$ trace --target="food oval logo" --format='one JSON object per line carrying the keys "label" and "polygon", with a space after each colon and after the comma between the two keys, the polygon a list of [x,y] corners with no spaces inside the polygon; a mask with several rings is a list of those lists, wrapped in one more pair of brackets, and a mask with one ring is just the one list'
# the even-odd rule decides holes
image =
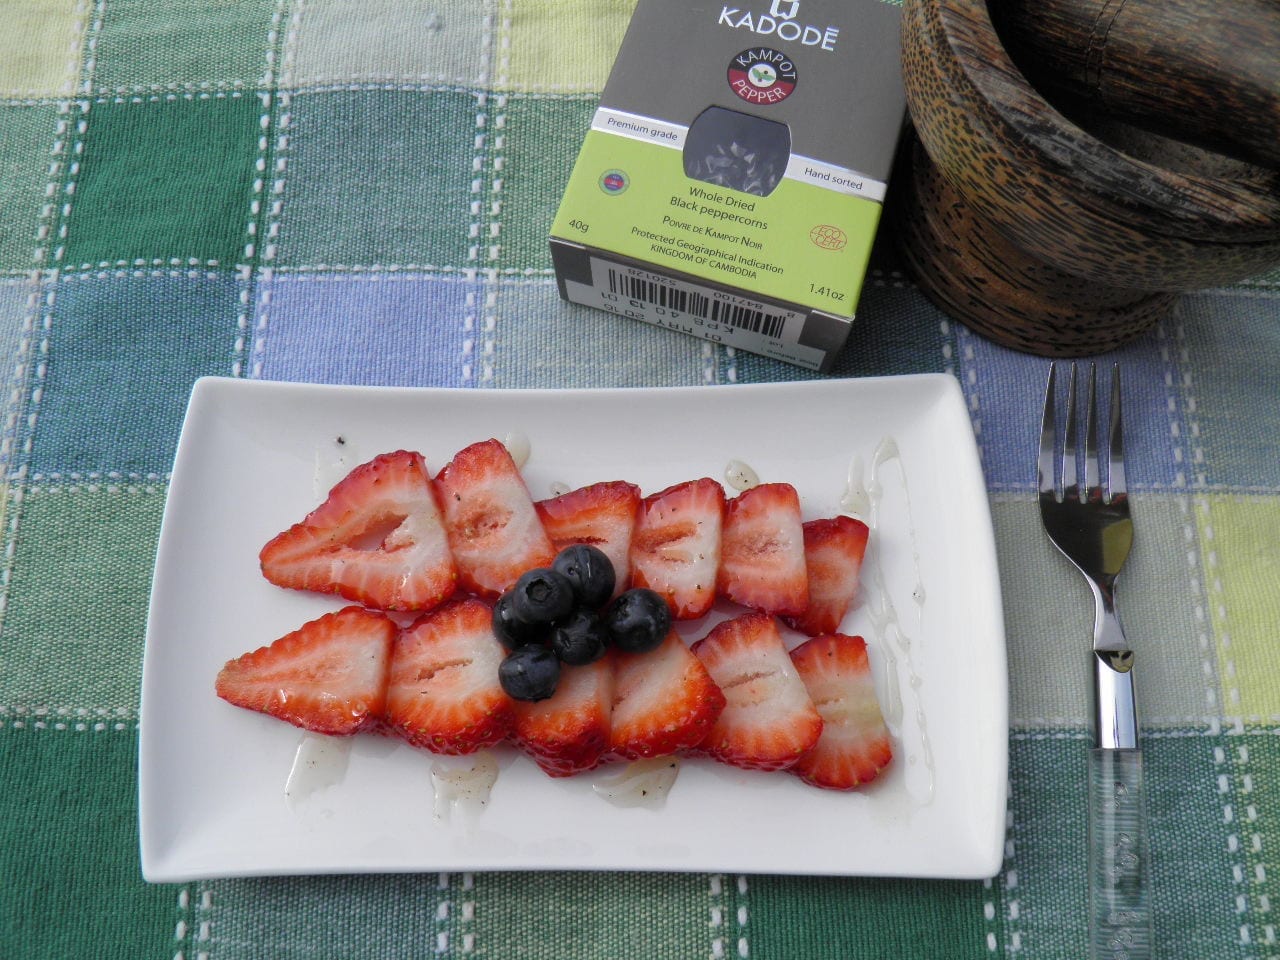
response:
{"label": "food oval logo", "polygon": [[727,73],[728,83],[733,91],[740,99],[755,105],[766,105],[780,102],[790,96],[797,85],[798,77],[794,63],[782,52],[766,47],[758,47],[742,51],[731,60]]}
{"label": "food oval logo", "polygon": [[809,233],[809,238],[814,245],[824,250],[839,250],[845,247],[848,239],[846,233],[840,228],[833,225],[821,224],[812,228]]}

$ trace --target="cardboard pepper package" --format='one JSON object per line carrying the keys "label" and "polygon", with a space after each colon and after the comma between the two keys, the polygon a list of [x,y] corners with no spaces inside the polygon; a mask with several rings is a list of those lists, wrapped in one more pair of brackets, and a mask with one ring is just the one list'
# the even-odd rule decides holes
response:
{"label": "cardboard pepper package", "polygon": [[899,62],[900,6],[886,0],[755,0],[743,5],[662,0],[639,0],[554,220],[550,240],[560,294],[570,300],[823,372],[830,368],[853,322],[906,109]]}

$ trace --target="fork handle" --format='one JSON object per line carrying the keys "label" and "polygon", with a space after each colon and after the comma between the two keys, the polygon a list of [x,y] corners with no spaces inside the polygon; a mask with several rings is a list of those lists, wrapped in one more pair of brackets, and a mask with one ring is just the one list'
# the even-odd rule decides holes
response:
{"label": "fork handle", "polygon": [[1147,827],[1142,755],[1136,748],[1114,749],[1092,748],[1089,759],[1090,957],[1094,960],[1151,960],[1153,945]]}

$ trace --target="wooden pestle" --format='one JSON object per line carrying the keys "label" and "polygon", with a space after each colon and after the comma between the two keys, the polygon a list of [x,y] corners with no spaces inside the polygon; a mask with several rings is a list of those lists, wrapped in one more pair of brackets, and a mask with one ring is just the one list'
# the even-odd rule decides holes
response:
{"label": "wooden pestle", "polygon": [[1006,49],[1030,81],[1044,92],[1066,94],[1084,105],[1159,134],[1271,169],[1280,169],[1280,3],[1275,0],[989,0],[990,15]]}

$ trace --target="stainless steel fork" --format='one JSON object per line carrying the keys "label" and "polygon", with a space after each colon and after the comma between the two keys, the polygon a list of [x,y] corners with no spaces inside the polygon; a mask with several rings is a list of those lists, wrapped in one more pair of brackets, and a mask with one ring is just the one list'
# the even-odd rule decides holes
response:
{"label": "stainless steel fork", "polygon": [[1055,403],[1056,367],[1051,365],[1046,390],[1038,457],[1039,506],[1048,538],[1086,578],[1095,602],[1093,649],[1094,735],[1088,770],[1089,814],[1090,954],[1093,960],[1148,960],[1153,956],[1148,839],[1134,682],[1134,656],[1125,638],[1115,604],[1115,581],[1130,551],[1133,537],[1124,468],[1119,367],[1112,369],[1105,479],[1100,468],[1095,368],[1090,363],[1084,434],[1084,484],[1079,482],[1076,365],[1071,364],[1064,432],[1059,443]]}

